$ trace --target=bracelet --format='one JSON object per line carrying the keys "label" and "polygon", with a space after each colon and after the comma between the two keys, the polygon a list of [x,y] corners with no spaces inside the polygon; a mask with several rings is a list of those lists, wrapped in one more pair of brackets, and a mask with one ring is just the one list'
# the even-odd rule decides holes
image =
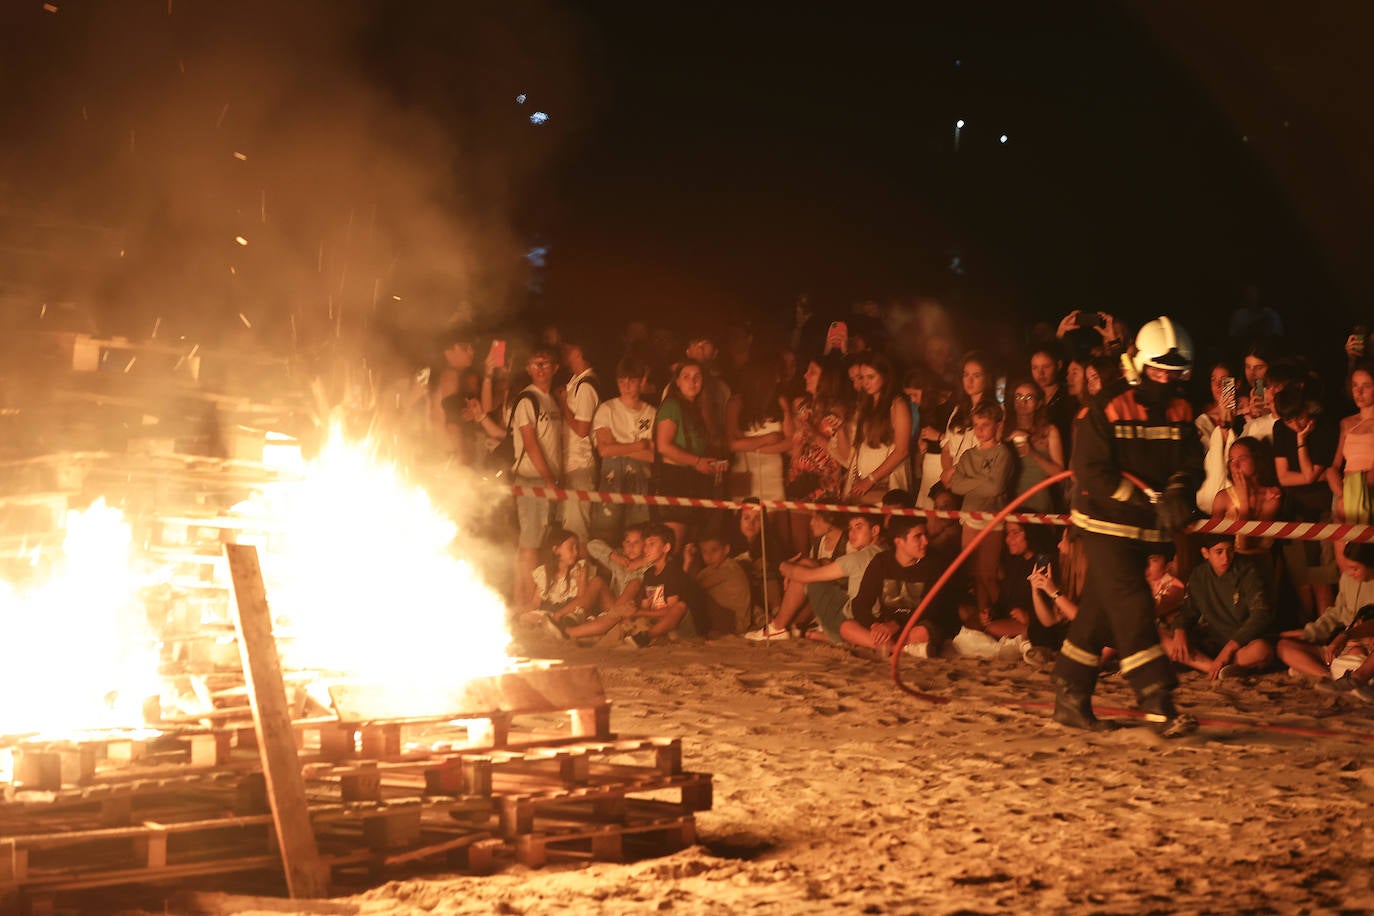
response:
{"label": "bracelet", "polygon": [[1062,590],[1058,590],[1050,595],[1052,601],[1056,601],[1063,596]]}

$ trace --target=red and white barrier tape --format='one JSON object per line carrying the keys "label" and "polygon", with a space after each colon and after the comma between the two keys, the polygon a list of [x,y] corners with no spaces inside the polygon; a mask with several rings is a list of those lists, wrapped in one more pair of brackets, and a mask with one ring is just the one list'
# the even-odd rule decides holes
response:
{"label": "red and white barrier tape", "polygon": [[[554,501],[577,501],[612,504],[737,510],[757,504],[768,510],[793,510],[906,516],[981,521],[991,521],[998,513],[896,508],[789,500],[766,500],[746,502],[735,499],[712,499],[570,490],[556,487],[512,485],[510,489],[513,495],[537,497]],[[1323,540],[1336,539],[1359,542],[1374,541],[1374,525],[1317,522],[1243,521],[1220,519],[1205,519],[1190,525],[1187,532],[1241,535],[1289,540]],[[1004,520],[1026,524],[1069,525],[1068,515],[1036,513],[1011,513]]]}

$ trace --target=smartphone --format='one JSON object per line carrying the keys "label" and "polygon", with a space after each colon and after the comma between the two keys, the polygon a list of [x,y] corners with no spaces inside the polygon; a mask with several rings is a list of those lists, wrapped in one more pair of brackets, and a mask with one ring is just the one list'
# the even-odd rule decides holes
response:
{"label": "smartphone", "polygon": [[1262,405],[1265,399],[1266,387],[1265,379],[1261,377],[1255,380],[1252,387],[1251,397],[1252,401],[1257,401]]}
{"label": "smartphone", "polygon": [[827,350],[837,349],[843,352],[847,346],[848,334],[847,324],[842,321],[833,321],[829,326],[826,339],[826,346]]}
{"label": "smartphone", "polygon": [[502,340],[493,340],[490,347],[489,356],[489,360],[495,367],[504,367],[506,363],[506,341]]}
{"label": "smartphone", "polygon": [[1363,354],[1365,350],[1369,330],[1366,326],[1358,325],[1352,329],[1351,338],[1357,352]]}
{"label": "smartphone", "polygon": [[1236,408],[1236,377],[1228,376],[1222,379],[1221,386],[1222,395],[1221,398],[1221,406],[1230,411],[1234,412]]}
{"label": "smartphone", "polygon": [[1034,564],[1035,568],[1042,568],[1052,574],[1053,567],[1052,565],[1055,557],[1052,553],[1042,552],[1035,556]]}

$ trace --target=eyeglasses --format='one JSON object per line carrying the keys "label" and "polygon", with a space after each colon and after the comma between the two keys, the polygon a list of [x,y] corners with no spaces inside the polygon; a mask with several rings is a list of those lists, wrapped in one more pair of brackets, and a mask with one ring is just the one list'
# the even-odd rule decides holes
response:
{"label": "eyeglasses", "polygon": [[545,360],[538,360],[532,361],[527,365],[532,368],[550,368],[553,364],[552,362]]}
{"label": "eyeglasses", "polygon": [[1033,394],[1021,394],[1019,393],[1014,395],[1014,400],[1019,401],[1026,401],[1028,402],[1036,400],[1036,396]]}

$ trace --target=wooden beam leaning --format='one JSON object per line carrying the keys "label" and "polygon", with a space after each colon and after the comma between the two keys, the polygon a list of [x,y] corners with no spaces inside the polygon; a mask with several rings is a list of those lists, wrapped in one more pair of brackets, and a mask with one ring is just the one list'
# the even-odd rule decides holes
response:
{"label": "wooden beam leaning", "polygon": [[224,544],[236,606],[235,625],[269,800],[289,893],[292,898],[327,898],[329,873],[321,860],[309,813],[285,688],[257,549],[252,545]]}

